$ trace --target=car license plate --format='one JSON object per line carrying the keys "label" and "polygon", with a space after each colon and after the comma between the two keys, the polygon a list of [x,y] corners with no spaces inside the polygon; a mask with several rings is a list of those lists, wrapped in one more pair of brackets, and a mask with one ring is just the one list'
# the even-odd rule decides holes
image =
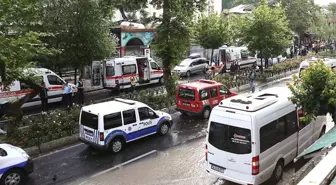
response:
{"label": "car license plate", "polygon": [[216,165],[211,165],[211,169],[212,169],[219,172],[224,173],[225,168],[220,167]]}
{"label": "car license plate", "polygon": [[186,102],[181,103],[185,106],[190,106],[190,104]]}

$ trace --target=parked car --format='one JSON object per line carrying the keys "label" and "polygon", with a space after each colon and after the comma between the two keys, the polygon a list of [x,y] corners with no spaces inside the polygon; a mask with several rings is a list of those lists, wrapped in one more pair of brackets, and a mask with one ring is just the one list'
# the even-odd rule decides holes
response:
{"label": "parked car", "polygon": [[231,91],[223,84],[210,80],[199,80],[197,81],[188,83],[180,84],[178,87],[176,95],[176,109],[182,113],[187,114],[201,116],[206,119],[209,118],[212,109],[217,105],[224,99],[237,95],[237,93]]}
{"label": "parked car", "polygon": [[201,72],[205,73],[209,64],[209,62],[207,59],[197,57],[199,58],[189,58],[184,60],[174,68],[173,72],[181,76],[186,76],[188,77],[194,74]]}
{"label": "parked car", "polygon": [[11,144],[0,144],[0,185],[23,185],[27,183],[27,179],[28,175],[32,173],[34,171],[34,167],[32,159],[29,156],[24,150],[18,147],[10,145]]}

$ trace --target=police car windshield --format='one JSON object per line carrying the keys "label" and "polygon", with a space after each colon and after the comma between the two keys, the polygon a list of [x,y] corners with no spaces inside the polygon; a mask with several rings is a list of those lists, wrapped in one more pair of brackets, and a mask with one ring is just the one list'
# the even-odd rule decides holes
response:
{"label": "police car windshield", "polygon": [[186,59],[182,61],[178,66],[185,67],[190,65],[191,60],[190,59]]}
{"label": "police car windshield", "polygon": [[195,100],[195,94],[194,90],[191,89],[181,88],[179,90],[179,97],[183,99],[191,100]]}
{"label": "police car windshield", "polygon": [[251,131],[248,129],[237,127],[219,123],[213,122],[211,122],[210,125],[209,137],[208,138],[209,143],[218,149],[224,151],[236,154],[247,154],[251,153]]}
{"label": "police car windshield", "polygon": [[81,124],[84,126],[94,129],[98,129],[98,116],[90,113],[88,112],[82,111],[81,116]]}

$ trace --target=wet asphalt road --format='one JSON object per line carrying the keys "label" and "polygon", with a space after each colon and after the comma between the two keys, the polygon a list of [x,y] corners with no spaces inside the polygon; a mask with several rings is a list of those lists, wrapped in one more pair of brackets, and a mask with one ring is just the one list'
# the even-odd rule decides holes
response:
{"label": "wet asphalt road", "polygon": [[[84,178],[117,165],[153,150],[161,151],[183,143],[185,143],[196,138],[204,137],[206,133],[207,121],[196,117],[183,116],[179,113],[172,114],[174,124],[170,132],[165,136],[160,136],[154,135],[128,144],[122,152],[116,155],[113,155],[106,152],[100,152],[89,149],[86,145],[82,144],[75,145],[70,148],[42,157],[34,159],[35,168],[35,172],[31,174],[28,181],[28,185],[64,185],[62,184],[73,182],[79,179]],[[281,83],[274,86],[285,86],[285,82]],[[264,88],[268,88],[266,85]]]}

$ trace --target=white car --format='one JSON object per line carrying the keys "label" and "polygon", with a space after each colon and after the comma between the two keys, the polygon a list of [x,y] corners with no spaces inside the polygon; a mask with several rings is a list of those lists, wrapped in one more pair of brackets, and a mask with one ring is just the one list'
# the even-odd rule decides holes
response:
{"label": "white car", "polygon": [[207,59],[203,58],[189,58],[184,60],[175,67],[173,71],[177,74],[181,76],[186,76],[188,77],[192,75],[190,74],[195,74],[200,72],[204,72],[204,74],[207,70],[207,66],[209,65],[209,61]]}
{"label": "white car", "polygon": [[161,111],[154,110],[145,104],[137,101],[115,98],[114,100],[106,102],[91,105],[83,107],[80,114],[79,127],[80,127],[79,140],[95,148],[102,149],[107,149],[114,153],[120,152],[125,144],[153,134],[166,135],[171,127],[173,123],[171,115]]}
{"label": "white car", "polygon": [[0,185],[22,185],[26,184],[28,175],[34,171],[34,167],[32,159],[29,156],[24,150],[18,147],[13,146],[9,144],[0,144]]}

